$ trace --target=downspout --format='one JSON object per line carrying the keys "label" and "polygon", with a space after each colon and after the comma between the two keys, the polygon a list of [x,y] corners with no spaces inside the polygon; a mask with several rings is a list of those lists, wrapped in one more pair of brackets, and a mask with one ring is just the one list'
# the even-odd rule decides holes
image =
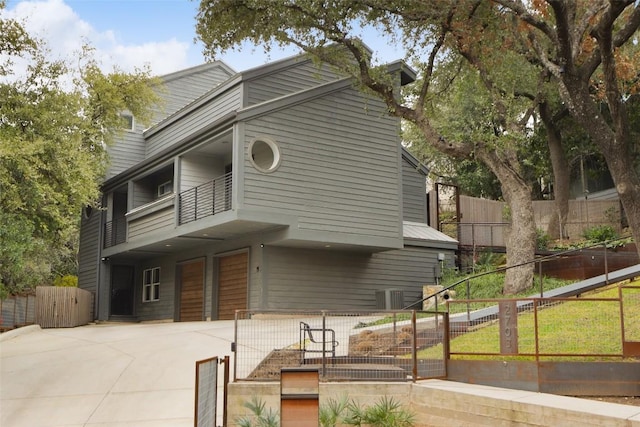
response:
{"label": "downspout", "polygon": [[[96,287],[94,307],[94,320],[99,320],[100,298],[100,289],[101,283],[103,262],[102,261],[102,252],[104,245],[104,233],[105,215],[106,213],[104,209],[100,209],[100,217],[98,235],[98,241],[97,264]],[[104,194],[102,200],[104,203]]]}

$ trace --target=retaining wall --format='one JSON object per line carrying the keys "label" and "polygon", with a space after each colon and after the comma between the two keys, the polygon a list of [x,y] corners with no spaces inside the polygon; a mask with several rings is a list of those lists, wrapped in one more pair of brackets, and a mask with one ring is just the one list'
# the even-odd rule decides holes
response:
{"label": "retaining wall", "polygon": [[[586,427],[592,426],[621,427],[640,427],[640,407],[616,404],[548,394],[439,380],[428,380],[415,383],[385,383],[375,382],[339,383],[320,383],[320,406],[330,398],[336,399],[344,394],[366,406],[376,402],[383,396],[392,397],[408,406],[416,415],[416,427],[437,426],[443,427],[450,426],[541,426]],[[237,382],[229,384],[227,412],[228,426],[236,426],[237,418],[251,414],[243,405],[254,396],[260,397],[270,409],[280,411],[280,386],[278,382]]]}

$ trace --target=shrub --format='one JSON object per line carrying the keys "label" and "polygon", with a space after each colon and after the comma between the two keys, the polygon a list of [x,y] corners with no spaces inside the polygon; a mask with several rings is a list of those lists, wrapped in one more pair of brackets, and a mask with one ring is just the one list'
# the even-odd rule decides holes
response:
{"label": "shrub", "polygon": [[74,275],[67,275],[63,276],[60,276],[55,279],[53,283],[54,286],[59,287],[77,287],[78,285],[78,277]]}
{"label": "shrub", "polygon": [[347,413],[343,420],[345,424],[361,427],[361,426],[384,427],[410,427],[414,425],[415,415],[410,411],[406,409],[397,401],[392,398],[384,396],[372,406],[362,407],[353,401],[348,404]]}
{"label": "shrub", "polygon": [[595,226],[584,230],[583,235],[584,238],[594,243],[603,242],[616,239],[619,237],[617,233],[613,227],[609,225],[602,225],[598,226]]}
{"label": "shrub", "polygon": [[244,406],[251,411],[252,415],[243,417],[236,420],[236,423],[241,427],[279,427],[279,413],[270,408],[266,410],[266,404],[262,399],[254,395],[251,400],[252,401],[245,402]]}
{"label": "shrub", "polygon": [[551,237],[544,231],[540,229],[536,229],[536,248],[539,250],[544,250],[548,249],[549,244],[551,240]]}
{"label": "shrub", "polygon": [[[319,408],[319,425],[323,427],[334,427],[338,425],[381,427],[410,427],[414,425],[415,417],[414,413],[404,408],[402,404],[392,398],[384,396],[372,406],[364,406],[353,400],[349,400],[348,396],[342,395],[337,399],[329,398],[327,402]],[[251,415],[236,419],[236,423],[241,427],[279,427],[279,413],[271,408],[267,409],[265,403],[261,398],[253,396],[251,401],[243,403],[245,407],[250,410]]]}

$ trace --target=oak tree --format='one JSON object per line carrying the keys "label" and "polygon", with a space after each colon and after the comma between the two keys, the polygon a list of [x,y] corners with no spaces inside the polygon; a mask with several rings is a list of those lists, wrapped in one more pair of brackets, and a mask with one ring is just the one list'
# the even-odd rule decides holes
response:
{"label": "oak tree", "polygon": [[[122,127],[121,112],[130,111],[143,121],[150,119],[149,107],[158,100],[150,85],[149,69],[127,74],[117,69],[105,74],[91,57],[91,49],[86,49],[73,58],[52,61],[47,58],[47,47],[44,41],[31,37],[20,23],[0,16],[0,285],[6,293],[49,282],[52,275],[74,274],[80,214],[83,207],[95,203],[99,194],[99,185],[107,164],[107,146]],[[5,7],[1,1],[0,12]]]}

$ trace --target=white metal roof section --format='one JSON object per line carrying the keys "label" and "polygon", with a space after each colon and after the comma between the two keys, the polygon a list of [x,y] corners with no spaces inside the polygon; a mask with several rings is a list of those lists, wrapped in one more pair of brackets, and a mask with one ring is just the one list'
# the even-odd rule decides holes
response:
{"label": "white metal roof section", "polygon": [[443,233],[431,227],[425,223],[420,223],[407,221],[403,221],[403,236],[406,243],[411,243],[420,246],[430,246],[437,245],[437,247],[456,249],[458,244],[458,241]]}

